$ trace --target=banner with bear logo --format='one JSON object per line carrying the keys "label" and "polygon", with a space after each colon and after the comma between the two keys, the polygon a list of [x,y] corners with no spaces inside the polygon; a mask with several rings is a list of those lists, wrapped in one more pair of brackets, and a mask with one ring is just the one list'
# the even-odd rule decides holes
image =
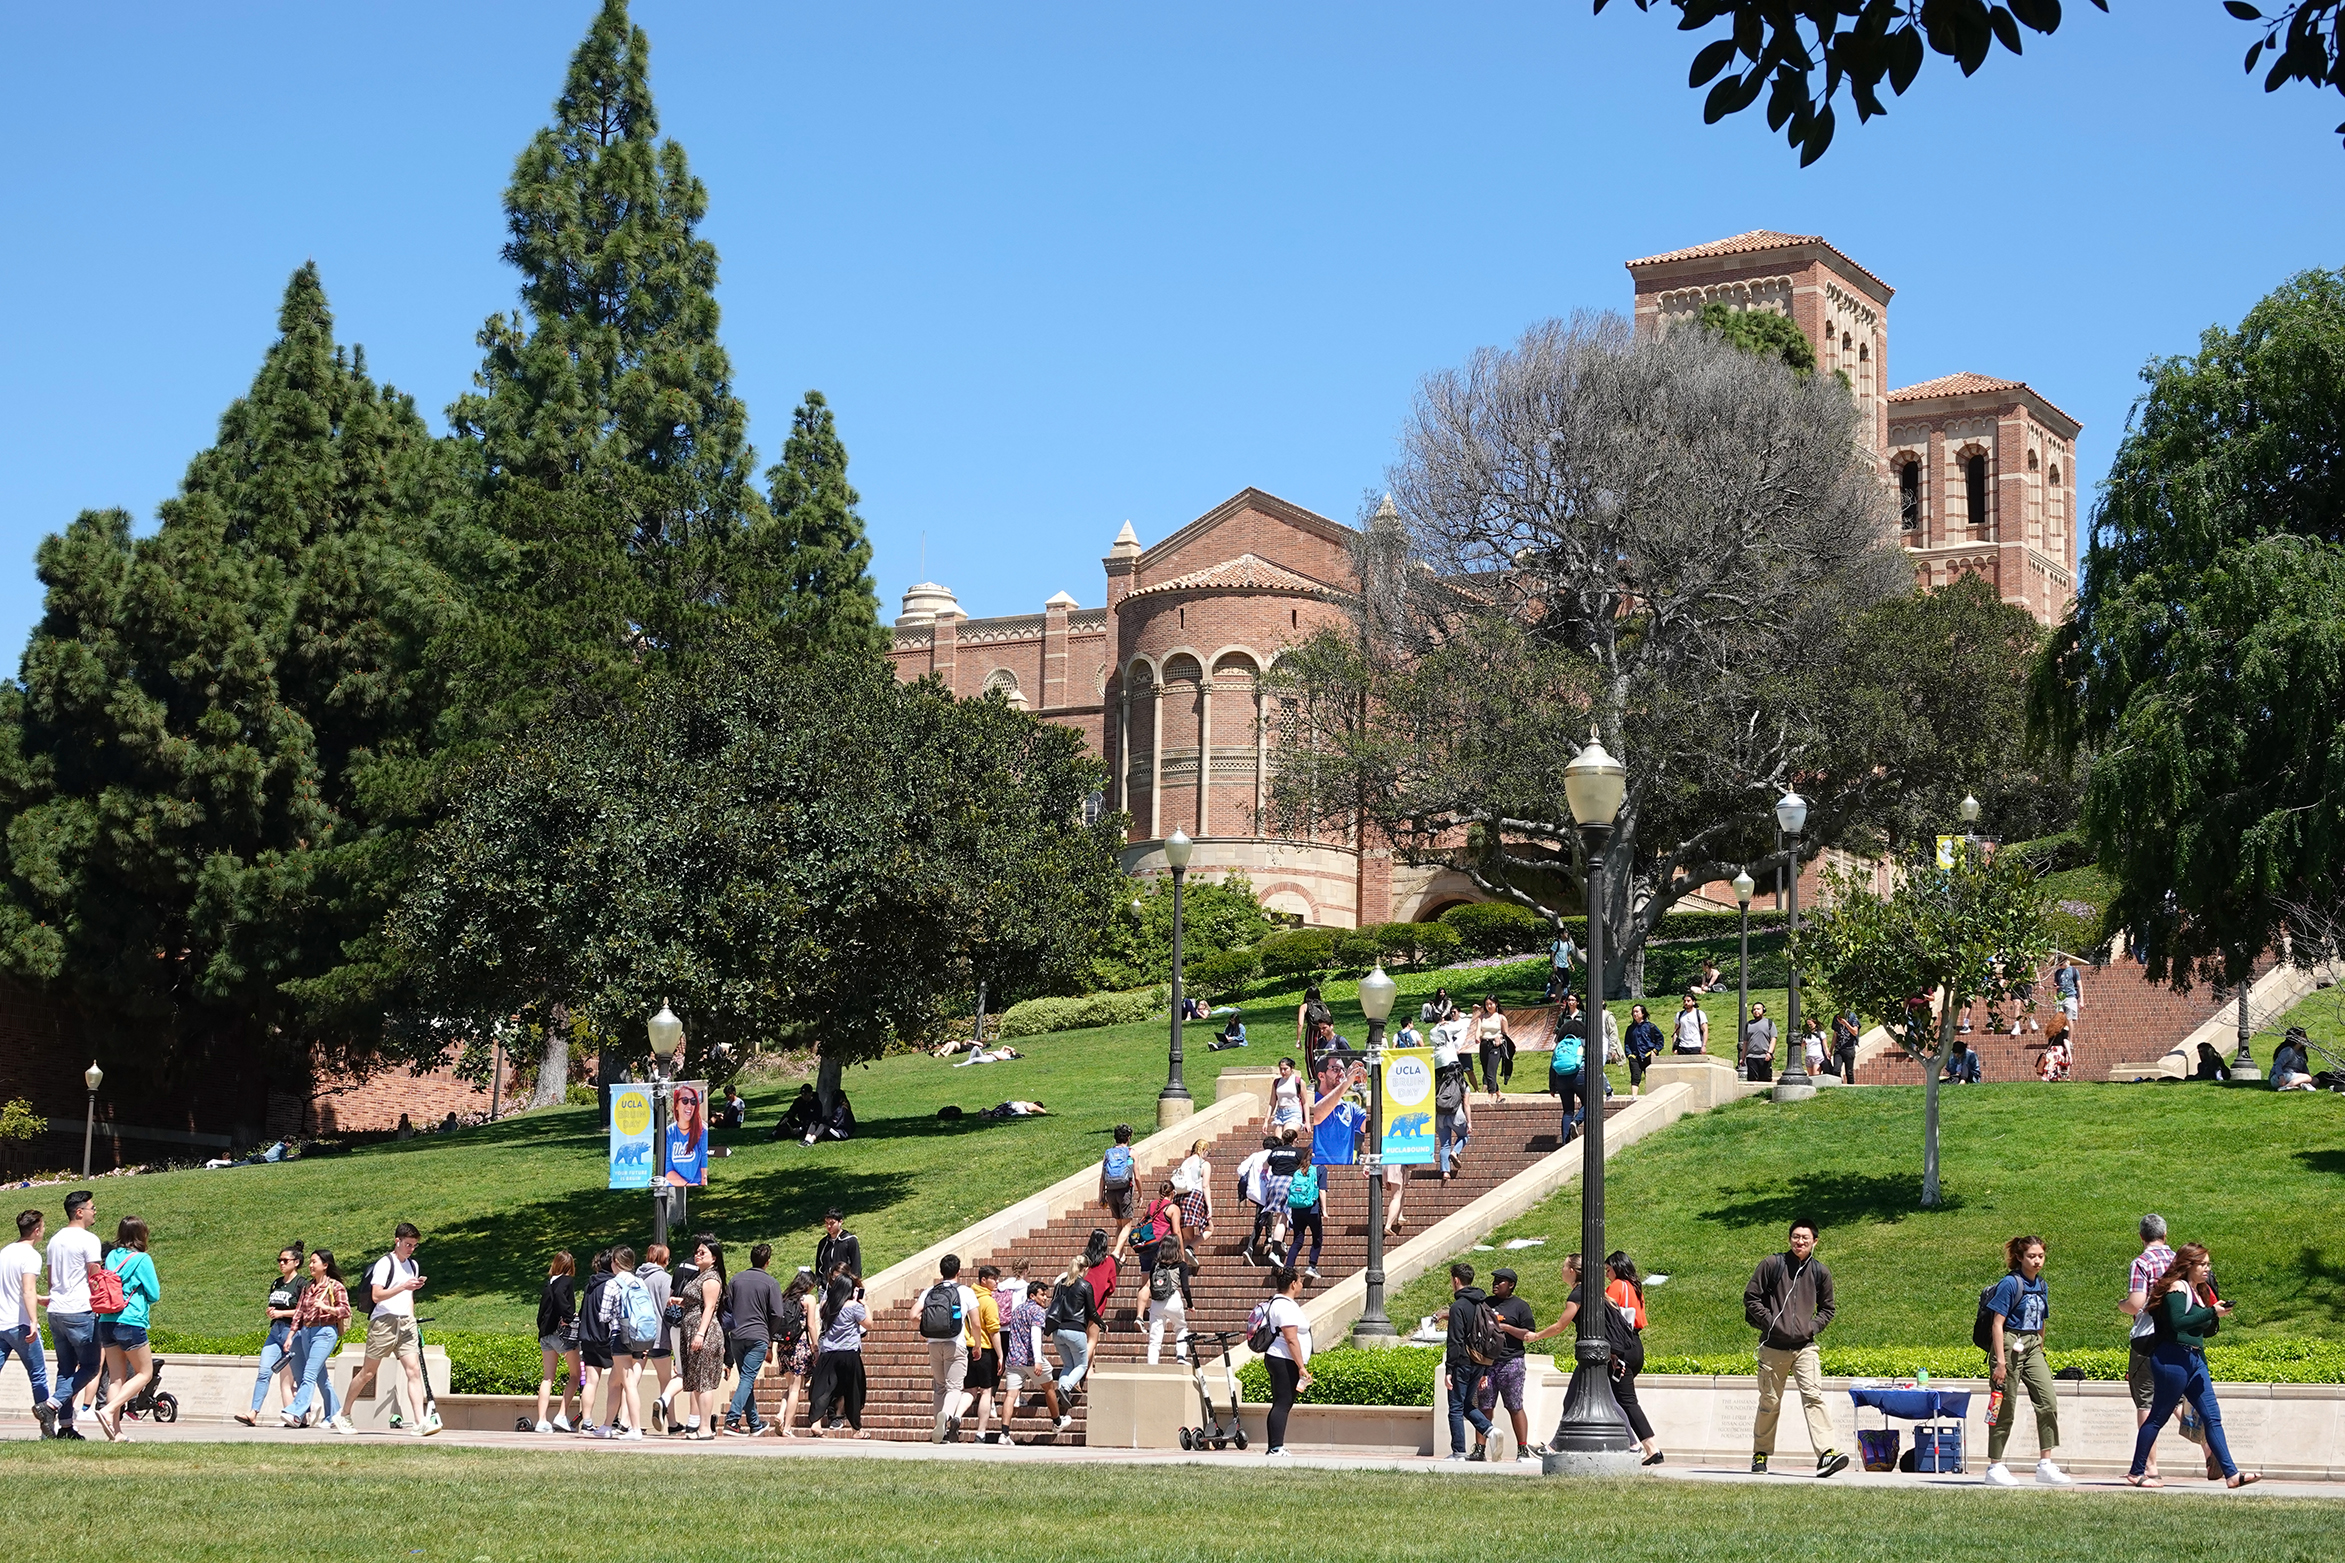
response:
{"label": "banner with bear logo", "polygon": [[1382,1096],[1384,1127],[1381,1155],[1385,1164],[1415,1165],[1432,1163],[1436,1155],[1433,1116],[1434,1071],[1431,1054],[1424,1049],[1398,1049],[1384,1052]]}

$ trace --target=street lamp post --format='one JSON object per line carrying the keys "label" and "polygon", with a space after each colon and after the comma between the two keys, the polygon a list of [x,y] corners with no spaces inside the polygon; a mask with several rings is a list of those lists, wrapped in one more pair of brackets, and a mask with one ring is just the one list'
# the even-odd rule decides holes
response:
{"label": "street lamp post", "polygon": [[1385,1314],[1384,1215],[1382,1210],[1383,1074],[1381,1066],[1384,1034],[1398,987],[1379,965],[1358,984],[1358,1002],[1368,1025],[1366,1058],[1370,1085],[1369,1143],[1365,1161],[1368,1209],[1368,1244],[1364,1310],[1353,1331],[1355,1338],[1392,1338],[1397,1332]]}
{"label": "street lamp post", "polygon": [[647,1021],[647,1031],[653,1059],[654,1114],[653,1123],[653,1243],[667,1246],[671,1224],[671,1199],[680,1196],[680,1190],[672,1192],[666,1178],[666,1126],[673,1063],[683,1044],[683,1024],[664,999],[661,1011]]}
{"label": "street lamp post", "polygon": [[1559,1425],[1542,1464],[1546,1474],[1621,1475],[1640,1469],[1639,1445],[1616,1399],[1610,1368],[1610,1349],[1604,1325],[1606,1256],[1604,1158],[1605,1122],[1603,1017],[1604,1009],[1605,850],[1625,792],[1625,768],[1592,737],[1565,770],[1567,801],[1587,847],[1588,1002],[1582,1052],[1583,1105],[1582,1157],[1582,1301],[1576,1318],[1575,1363]]}
{"label": "street lamp post", "polygon": [[103,1071],[94,1060],[85,1073],[85,1080],[88,1090],[87,1114],[85,1120],[85,1138],[82,1174],[85,1180],[90,1176],[94,1133],[94,1110],[95,1096],[102,1083]]}
{"label": "street lamp post", "polygon": [[1162,844],[1173,882],[1173,925],[1171,947],[1171,1015],[1167,1082],[1158,1099],[1157,1120],[1160,1129],[1189,1117],[1194,1110],[1192,1097],[1183,1080],[1183,882],[1194,844],[1178,827]]}
{"label": "street lamp post", "polygon": [[1786,839],[1789,852],[1789,898],[1787,928],[1788,995],[1786,1021],[1789,1033],[1786,1067],[1773,1092],[1774,1101],[1783,1102],[1813,1097],[1817,1090],[1804,1067],[1804,1052],[1799,1029],[1799,974],[1796,956],[1800,840],[1809,806],[1796,792],[1787,791],[1775,806],[1776,819]]}
{"label": "street lamp post", "polygon": [[1745,866],[1739,870],[1732,886],[1740,908],[1740,923],[1738,969],[1738,1000],[1736,1040],[1736,1069],[1739,1078],[1742,1071],[1747,1039],[1747,1019],[1749,1007],[1748,960],[1748,918],[1750,903],[1756,887]]}

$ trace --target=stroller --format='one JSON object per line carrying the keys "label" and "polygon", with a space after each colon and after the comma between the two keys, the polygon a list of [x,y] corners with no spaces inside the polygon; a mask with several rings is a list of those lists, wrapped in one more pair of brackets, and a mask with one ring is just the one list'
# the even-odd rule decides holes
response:
{"label": "stroller", "polygon": [[[1180,1446],[1186,1451],[1220,1450],[1233,1446],[1243,1452],[1249,1442],[1240,1420],[1240,1390],[1228,1355],[1231,1343],[1245,1338],[1246,1331],[1207,1333],[1183,1332],[1182,1341],[1188,1346],[1200,1407],[1201,1425],[1193,1429],[1185,1427],[1180,1430]],[[1206,1378],[1206,1345],[1221,1357],[1228,1394],[1228,1413],[1226,1423],[1218,1419]]]}

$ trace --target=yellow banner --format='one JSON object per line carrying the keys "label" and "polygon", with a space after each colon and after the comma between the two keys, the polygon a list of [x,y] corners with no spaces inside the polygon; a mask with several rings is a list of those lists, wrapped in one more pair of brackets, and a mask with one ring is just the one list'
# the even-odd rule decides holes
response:
{"label": "yellow banner", "polygon": [[1387,1050],[1383,1055],[1382,1101],[1384,1124],[1382,1158],[1386,1164],[1430,1164],[1435,1157],[1434,1110],[1434,1075],[1432,1055],[1427,1049]]}

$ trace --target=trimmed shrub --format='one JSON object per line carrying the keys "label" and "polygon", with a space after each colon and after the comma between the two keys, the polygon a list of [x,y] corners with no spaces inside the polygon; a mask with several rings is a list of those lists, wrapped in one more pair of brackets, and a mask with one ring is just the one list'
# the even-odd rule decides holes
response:
{"label": "trimmed shrub", "polygon": [[1275,932],[1263,938],[1255,947],[1261,958],[1263,974],[1271,976],[1293,976],[1334,969],[1336,962],[1335,949],[1336,931],[1324,928],[1308,927]]}
{"label": "trimmed shrub", "polygon": [[1447,964],[1460,958],[1464,943],[1457,929],[1443,922],[1414,924],[1418,960],[1427,967]]}
{"label": "trimmed shrub", "polygon": [[[1739,929],[1740,913],[1732,911],[1681,911],[1664,914],[1651,937],[1658,940],[1703,939],[1735,936]],[[1787,912],[1768,908],[1762,909],[1755,904],[1749,915],[1752,932],[1780,930],[1787,925]],[[1584,943],[1584,933],[1575,930],[1575,937]]]}
{"label": "trimmed shrub", "polygon": [[1263,973],[1263,958],[1257,949],[1243,949],[1222,952],[1185,962],[1185,980],[1192,989],[1213,993],[1218,993],[1250,983]]}
{"label": "trimmed shrub", "polygon": [[1548,924],[1528,909],[1508,903],[1491,902],[1452,907],[1441,914],[1441,921],[1456,931],[1466,954],[1477,958],[1532,953],[1542,949],[1549,941]]}
{"label": "trimmed shrub", "polygon": [[1335,964],[1340,969],[1365,971],[1377,964],[1381,955],[1381,944],[1375,929],[1371,928],[1339,931],[1334,945]]}
{"label": "trimmed shrub", "polygon": [[[1313,1354],[1310,1366],[1314,1382],[1300,1396],[1301,1403],[1349,1405],[1430,1405],[1443,1350],[1439,1347],[1401,1347],[1382,1349],[1335,1347]],[[1267,1369],[1259,1359],[1247,1363],[1239,1372],[1241,1386],[1249,1402],[1267,1403],[1270,1393]]]}
{"label": "trimmed shrub", "polygon": [[1389,965],[1408,964],[1416,961],[1419,945],[1418,930],[1434,925],[1409,922],[1397,922],[1374,925],[1369,931],[1375,937],[1380,954]]}
{"label": "trimmed shrub", "polygon": [[1051,1032],[1133,1023],[1149,1019],[1163,1001],[1157,988],[1118,993],[1100,993],[1079,997],[1042,997],[1022,1001],[1001,1015],[997,1035],[1005,1039],[1025,1037]]}
{"label": "trimmed shrub", "polygon": [[[537,1341],[531,1336],[482,1331],[428,1331],[425,1343],[444,1348],[450,1361],[450,1392],[458,1394],[535,1394],[543,1361]],[[159,1355],[204,1355],[259,1356],[266,1338],[263,1330],[214,1336],[161,1329],[151,1332],[151,1343]],[[364,1321],[343,1337],[348,1343],[364,1342]]]}
{"label": "trimmed shrub", "polygon": [[596,1086],[580,1083],[571,1083],[566,1088],[564,1098],[566,1105],[575,1106],[591,1106],[599,1104],[599,1096]]}

